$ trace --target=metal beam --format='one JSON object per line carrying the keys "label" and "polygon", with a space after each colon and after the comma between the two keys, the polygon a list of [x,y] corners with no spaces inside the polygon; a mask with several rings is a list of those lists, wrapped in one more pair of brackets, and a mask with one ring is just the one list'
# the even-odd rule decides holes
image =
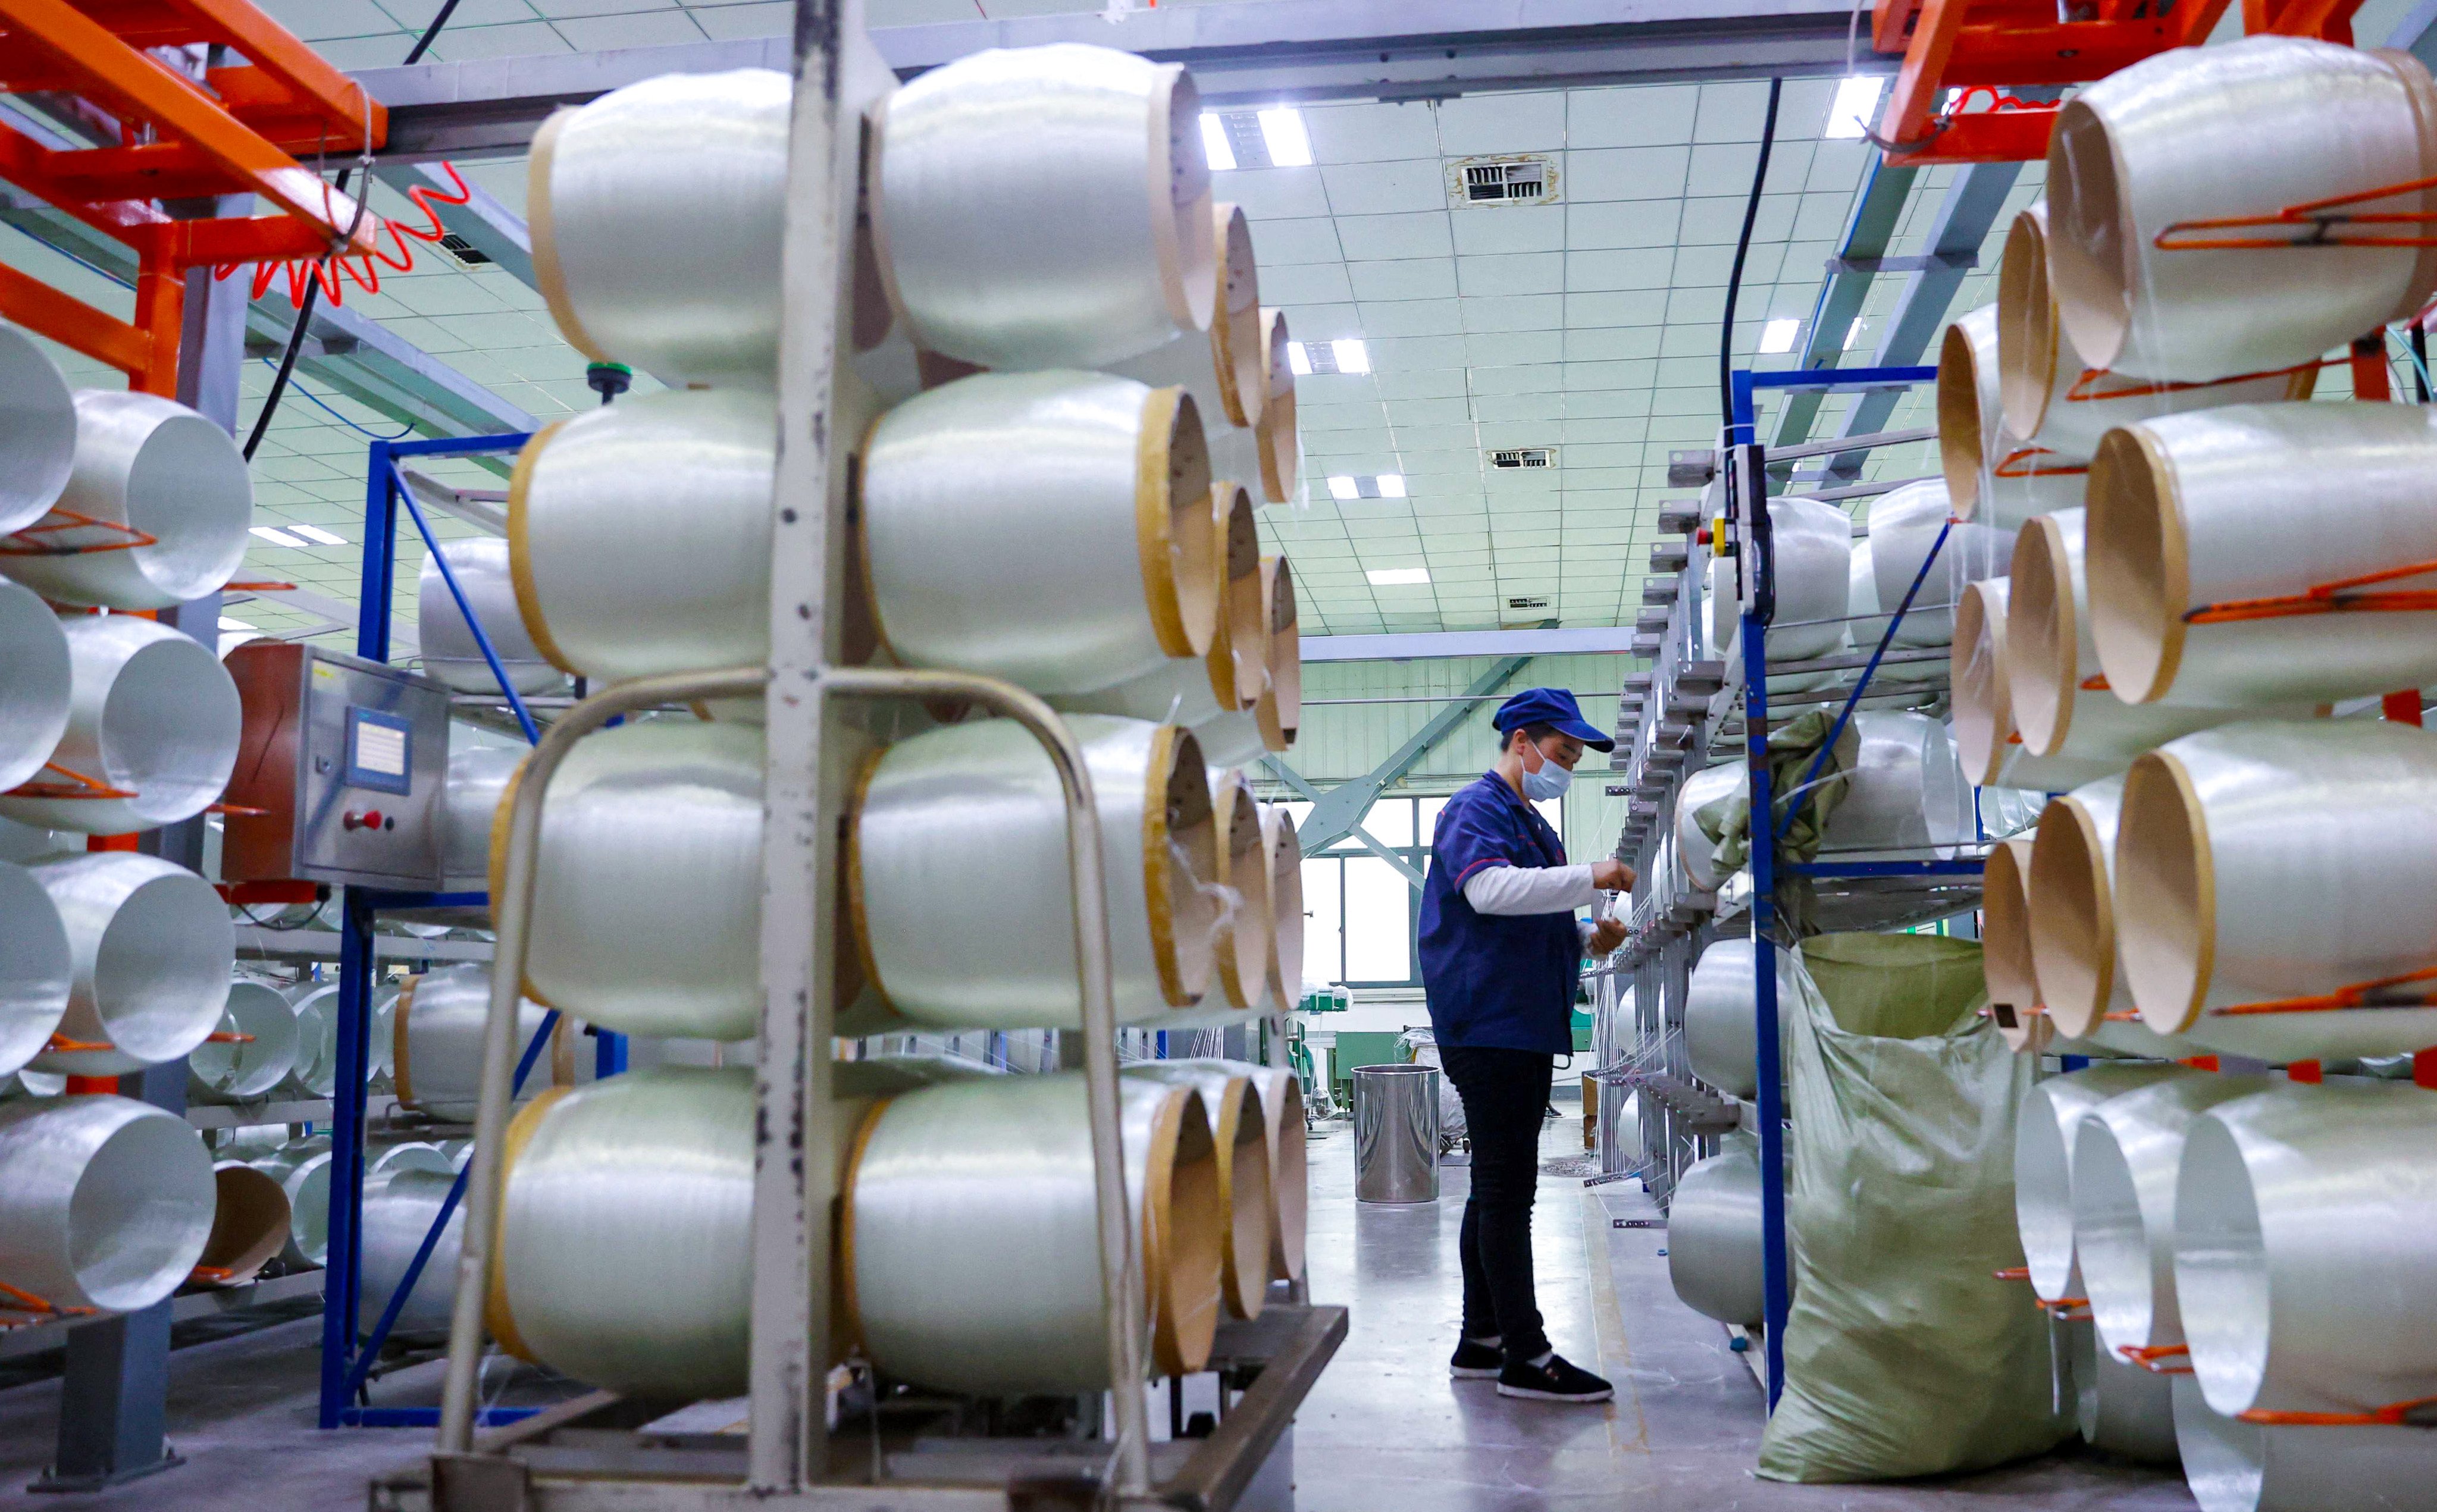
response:
{"label": "metal beam", "polygon": [[[1336,785],[1316,800],[1314,808],[1298,828],[1298,839],[1306,854],[1315,854],[1353,832],[1383,789],[1399,779],[1475,712],[1481,696],[1501,686],[1532,659],[1529,654],[1504,656],[1475,679],[1463,694],[1434,715],[1399,748],[1365,775]],[[1273,768],[1285,765],[1271,759]]]}
{"label": "metal beam", "polygon": [[[873,28],[872,39],[901,78],[984,49],[1083,41],[1188,65],[1205,105],[1227,106],[1338,98],[1441,98],[1474,93],[1625,82],[1845,75],[1849,8],[1829,0],[1242,0],[1226,6],[1181,6]],[[659,74],[789,67],[789,40],[776,37],[551,56],[476,60],[359,71],[353,77],[389,109],[387,160],[521,156],[536,126],[553,110]],[[1868,73],[1893,72],[1897,61],[1866,55],[1857,66]]]}
{"label": "metal beam", "polygon": [[1303,637],[1300,643],[1302,662],[1438,659],[1497,655],[1509,656],[1582,653],[1629,653],[1636,632],[1631,626],[1477,632],[1451,632]]}
{"label": "metal beam", "polygon": [[[462,204],[436,199],[429,202],[445,229],[529,287],[538,289],[534,271],[529,230],[526,221],[479,184],[465,183],[469,198]],[[435,163],[385,163],[375,166],[375,176],[403,195],[418,188],[437,190],[454,196],[460,182]]]}
{"label": "metal beam", "polygon": [[[1363,826],[1357,823],[1350,830],[1351,835],[1375,855],[1388,862],[1402,874],[1414,890],[1419,891],[1424,884],[1423,874],[1402,856],[1377,840]],[[1324,800],[1324,794],[1281,758],[1273,755],[1263,758],[1276,776],[1316,805]]]}
{"label": "metal beam", "polygon": [[2427,65],[2437,60],[2437,0],[2419,0],[2399,23],[2384,43],[2385,47],[2410,52]]}
{"label": "metal beam", "polygon": [[[1797,366],[1805,370],[1831,369],[1839,364],[1849,330],[1860,316],[1874,275],[1869,265],[1885,256],[1920,168],[1889,165],[1881,158],[1874,158],[1837,258],[1848,267],[1830,275],[1817,299]],[[1788,445],[1808,440],[1824,394],[1819,391],[1797,390],[1788,393],[1773,444]]]}

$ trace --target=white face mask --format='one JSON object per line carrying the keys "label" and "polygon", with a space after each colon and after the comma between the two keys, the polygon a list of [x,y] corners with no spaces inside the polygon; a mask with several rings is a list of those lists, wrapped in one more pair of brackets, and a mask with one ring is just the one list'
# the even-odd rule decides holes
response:
{"label": "white face mask", "polygon": [[1527,743],[1527,749],[1541,756],[1543,764],[1536,770],[1527,769],[1522,775],[1522,789],[1526,797],[1535,802],[1546,801],[1562,796],[1569,788],[1572,773],[1567,768],[1547,757]]}

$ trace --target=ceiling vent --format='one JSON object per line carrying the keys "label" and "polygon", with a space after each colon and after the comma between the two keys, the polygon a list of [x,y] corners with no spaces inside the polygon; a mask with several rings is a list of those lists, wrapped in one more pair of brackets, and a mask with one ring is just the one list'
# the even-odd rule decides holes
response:
{"label": "ceiling vent", "polygon": [[1559,174],[1552,158],[1542,154],[1519,154],[1506,156],[1463,159],[1449,164],[1451,200],[1460,204],[1477,206],[1555,203]]}
{"label": "ceiling vent", "polygon": [[1509,470],[1521,469],[1545,469],[1554,465],[1556,453],[1554,447],[1522,447],[1492,450],[1488,455],[1492,469]]}
{"label": "ceiling vent", "polygon": [[1542,610],[1548,608],[1550,600],[1545,597],[1513,597],[1506,600],[1508,609],[1513,611]]}
{"label": "ceiling vent", "polygon": [[460,235],[448,232],[440,238],[440,247],[462,266],[468,268],[491,264],[494,260]]}

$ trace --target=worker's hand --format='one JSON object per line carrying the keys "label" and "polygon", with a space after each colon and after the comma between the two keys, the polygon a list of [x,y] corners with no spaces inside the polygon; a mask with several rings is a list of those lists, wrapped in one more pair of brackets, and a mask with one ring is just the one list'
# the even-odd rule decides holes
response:
{"label": "worker's hand", "polygon": [[1588,953],[1595,958],[1605,956],[1620,947],[1628,933],[1625,922],[1610,917],[1604,917],[1595,921],[1588,942]]}
{"label": "worker's hand", "polygon": [[1620,860],[1610,858],[1595,863],[1592,869],[1594,885],[1602,891],[1614,892],[1630,892],[1636,884],[1636,872]]}

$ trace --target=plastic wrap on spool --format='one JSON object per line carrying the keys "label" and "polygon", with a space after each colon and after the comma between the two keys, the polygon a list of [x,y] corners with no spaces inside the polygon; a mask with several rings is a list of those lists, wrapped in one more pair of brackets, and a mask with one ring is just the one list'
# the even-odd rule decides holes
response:
{"label": "plastic wrap on spool", "polygon": [[2078,1426],[2084,1440],[2106,1453],[2142,1463],[2170,1466],[2178,1461],[2177,1438],[2171,1405],[2171,1376],[2148,1370],[2100,1350],[2093,1325],[2088,1318],[2073,1318],[2054,1325],[2060,1350],[2068,1358]]}
{"label": "plastic wrap on spool", "polygon": [[2402,1007],[2232,1016],[2208,1010],[2334,993],[2339,988],[2425,970],[2430,958],[2423,920],[2437,905],[2437,743],[2417,729],[2369,721],[2236,724],[2184,737],[2139,759],[2127,778],[2114,860],[2114,911],[2125,974],[2145,1022],[2162,1034],[2183,1034],[2207,1047],[2273,1061],[2402,1053],[2437,1042],[2437,1008]]}
{"label": "plastic wrap on spool", "polygon": [[492,830],[499,809],[530,749],[523,746],[466,746],[451,752],[442,797],[443,869],[449,891],[487,888]]}
{"label": "plastic wrap on spool", "polygon": [[2216,1104],[2254,1094],[2278,1084],[2265,1075],[2205,1074],[2170,1079],[2100,1103],[2081,1120],[2075,1133],[2072,1201],[2076,1252],[2100,1342],[2108,1352],[2183,1344],[2185,1335],[2175,1284],[2176,1178],[2188,1128],[2199,1116]]}
{"label": "plastic wrap on spool", "polygon": [[[1881,612],[1874,556],[1870,540],[1865,538],[1854,541],[1851,551],[1846,627],[1851,651],[1866,655],[1878,647],[1891,616]],[[1872,677],[1873,685],[1936,681],[1947,671],[1936,660],[1897,662],[1884,661]],[[1903,649],[1900,642],[1889,649]]]}
{"label": "plastic wrap on spool", "polygon": [[[958,1028],[1078,1027],[1080,1019],[1063,802],[1050,759],[1029,734],[1011,721],[992,720],[936,729],[887,748],[867,771],[850,822],[848,891],[868,979],[907,1018]],[[1216,878],[1214,827],[1202,755],[1189,734],[1172,726],[1098,716],[1077,716],[1067,722],[1084,749],[1101,830],[1116,1012],[1131,1022],[1198,1002],[1212,976],[1216,907],[1201,886]]]}
{"label": "plastic wrap on spool", "polygon": [[331,1145],[327,1137],[315,1137],[292,1142],[251,1164],[278,1181],[288,1198],[290,1209],[289,1233],[280,1258],[291,1268],[324,1266],[327,1257]]}
{"label": "plastic wrap on spool", "polygon": [[149,393],[90,390],[77,392],[74,464],[56,508],[119,530],[80,529],[68,536],[79,545],[151,538],[130,547],[67,555],[0,555],[0,571],[59,604],[132,609],[164,609],[208,595],[222,586],[243,562],[254,502],[247,464],[229,432],[182,404]]}
{"label": "plastic wrap on spool", "polygon": [[0,815],[36,826],[100,834],[135,832],[192,817],[219,797],[236,765],[243,714],[235,683],[209,646],[149,619],[114,615],[71,617],[61,622],[73,667],[69,719],[41,782],[51,791],[76,793],[110,791],[119,795],[0,798]]}
{"label": "plastic wrap on spool", "polygon": [[2437,1101],[2409,1083],[2356,1083],[2286,1087],[2212,1108],[2188,1129],[2175,1197],[2174,1271],[2195,1377],[2211,1408],[2229,1415],[2253,1409],[2363,1414],[2437,1395],[2437,1279],[2425,1263],[2437,1208],[2422,1156],[2437,1134]]}
{"label": "plastic wrap on spool", "polygon": [[1957,317],[1944,328],[1937,367],[1936,402],[1940,468],[1956,519],[1975,519],[1981,504],[1980,487],[1993,461],[2005,456],[2011,446],[2002,428],[1997,355],[1997,308],[1986,304]]}
{"label": "plastic wrap on spool", "polygon": [[[367,1333],[376,1326],[402,1283],[408,1268],[432,1226],[456,1179],[444,1158],[436,1171],[413,1166],[367,1176],[362,1215],[362,1252],[358,1317],[358,1328]],[[393,1324],[391,1338],[412,1339],[446,1334],[449,1325],[463,1237],[465,1208],[462,1204],[452,1212],[412,1290]]]}
{"label": "plastic wrap on spool", "polygon": [[2101,1102],[2167,1078],[2194,1074],[2181,1067],[2100,1065],[2038,1082],[2025,1096],[2015,1125],[2014,1176],[2016,1217],[2033,1291],[2044,1302],[2080,1295],[2081,1277],[2075,1246],[2073,1202],[2073,1154],[2079,1122]]}
{"label": "plastic wrap on spool", "polygon": [[600,732],[579,743],[556,772],[543,814],[525,980],[531,995],[605,1028],[639,1034],[735,1040],[754,1034],[763,999],[760,977],[763,736],[758,725],[657,720]]}
{"label": "plastic wrap on spool", "polygon": [[1971,794],[1945,724],[1920,714],[1865,710],[1851,720],[1859,740],[1852,769],[1841,779],[1844,790],[1826,825],[1824,851],[1850,852],[1950,847],[1970,835]]}
{"label": "plastic wrap on spool", "polygon": [[56,908],[69,945],[71,983],[68,1006],[57,1032],[71,1042],[106,1048],[44,1052],[29,1062],[38,1070],[82,1076],[108,1076],[179,1058],[202,1045],[221,1019],[235,965],[235,934],[225,906],[211,886],[192,872],[154,857],[130,852],[95,852],[52,858],[26,868]]}
{"label": "plastic wrap on spool", "polygon": [[1717,865],[1714,844],[1699,825],[1700,812],[1713,804],[1739,797],[1748,801],[1748,771],[1744,765],[1731,761],[1704,769],[1685,778],[1678,791],[1674,812],[1675,858],[1692,888],[1704,893],[1715,893],[1732,873]]}
{"label": "plastic wrap on spool", "polygon": [[1189,396],[1096,374],[975,374],[918,395],[881,418],[864,448],[863,494],[867,564],[880,634],[908,663],[990,672],[1044,693],[1088,693],[1152,670],[1167,658],[1203,655],[1215,632],[1220,583],[1202,427]]}
{"label": "plastic wrap on spool", "polygon": [[1927,478],[1893,490],[1872,501],[1867,518],[1878,607],[1891,617],[1919,576],[1921,584],[1894,632],[1898,645],[1944,646],[1953,640],[1953,606],[1966,582],[2005,574],[2013,544],[2009,533],[1977,523],[1954,523],[1941,547],[1938,532],[1947,526],[1949,506],[1944,481]]}
{"label": "plastic wrap on spool", "polygon": [[[1748,1100],[1758,1095],[1755,946],[1748,936],[1715,940],[1706,947],[1692,971],[1686,994],[1683,1034],[1686,1053],[1692,1074],[1733,1098]],[[1789,952],[1774,951],[1780,1002],[1791,1003],[1797,992]]]}
{"label": "plastic wrap on spool", "polygon": [[[552,1094],[519,1112],[506,1140],[500,1227],[486,1312],[490,1332],[511,1352],[598,1387],[643,1395],[691,1398],[740,1394],[745,1382],[754,1148],[753,1083],[750,1070],[662,1067],[616,1076],[573,1092]],[[650,1225],[633,1222],[640,1210],[658,1215]]]}
{"label": "plastic wrap on spool", "polygon": [[1238,206],[1217,203],[1212,212],[1214,305],[1207,331],[1187,332],[1160,347],[1106,366],[1105,370],[1157,387],[1183,386],[1193,396],[1207,430],[1216,462],[1222,451],[1232,465],[1219,467],[1218,474],[1260,488],[1257,437],[1252,428],[1261,416],[1268,393],[1269,365],[1264,322],[1258,300],[1258,273],[1247,221]]}
{"label": "plastic wrap on spool", "polygon": [[1259,815],[1250,783],[1239,769],[1210,773],[1213,809],[1214,854],[1218,873],[1211,883],[1218,917],[1214,942],[1218,994],[1231,1007],[1248,1009],[1259,1006],[1268,999],[1268,964],[1272,952],[1273,903]]}
{"label": "plastic wrap on spool", "polygon": [[221,1285],[237,1285],[251,1280],[287,1245],[290,1215],[287,1193],[274,1177],[239,1160],[219,1160],[211,1167],[216,1202],[209,1234],[195,1265],[198,1272],[225,1274],[199,1277]]}
{"label": "plastic wrap on spool", "polygon": [[1679,1177],[1668,1206],[1668,1251],[1670,1280],[1678,1298],[1697,1312],[1724,1323],[1749,1325],[1761,1322],[1764,1312],[1761,1171],[1757,1152],[1738,1149],[1698,1160]]}
{"label": "plastic wrap on spool", "polygon": [[[2285,207],[2353,195],[2437,174],[2437,96],[2425,66],[2406,52],[2361,50],[2297,37],[2253,36],[2221,47],[2172,49],[2126,67],[2084,90],[2061,109],[2047,149],[2048,286],[2074,347],[2090,366],[2163,380],[2203,381],[2309,362],[2358,335],[2416,313],[2437,278],[2437,252],[2428,248],[2322,245],[2297,253],[2274,226],[2180,234],[2186,238],[2268,239],[2274,247],[2242,250],[2158,250],[2155,239],[2180,222],[2276,214]],[[2345,206],[2355,212],[2437,210],[2437,192],[2424,190]]]}
{"label": "plastic wrap on spool", "polygon": [[2388,1426],[2260,1426],[2219,1415],[2209,1407],[2193,1377],[2169,1377],[2175,1436],[2186,1485],[2200,1512],[2359,1512],[2365,1508],[2425,1512],[2437,1507],[2437,1450],[2421,1432]]}
{"label": "plastic wrap on spool", "polygon": [[176,1116],[150,1104],[102,1093],[60,1101],[0,1104],[0,1270],[10,1285],[57,1306],[135,1312],[166,1297],[187,1277],[212,1233],[216,1202],[211,1160],[197,1131]]}
{"label": "plastic wrap on spool", "polygon": [[2083,507],[2089,469],[2084,461],[2062,459],[2016,447],[1992,462],[1974,522],[2004,531],[2016,531],[2028,519],[2063,510]]}
{"label": "plastic wrap on spool", "polygon": [[1766,640],[1770,660],[1797,661],[1826,655],[1841,648],[1846,638],[1843,620],[1849,600],[1852,541],[1850,518],[1837,506],[1807,498],[1772,498],[1769,505],[1777,589],[1777,618],[1789,628],[1772,629]]}
{"label": "plastic wrap on spool", "polygon": [[[2437,654],[2428,650],[2437,613],[2307,614],[2189,623],[2192,613],[2234,601],[2304,596],[2362,575],[2388,572],[2437,557],[2436,420],[2422,407],[2356,404],[2242,405],[2164,418],[2110,432],[2093,464],[2089,518],[2089,598],[2097,658],[2122,700],[2240,706],[2327,701],[2437,682]],[[2392,587],[2424,586],[2411,578]]]}
{"label": "plastic wrap on spool", "polygon": [[[62,622],[35,592],[16,582],[0,579],[0,792],[41,776],[69,723],[73,681],[71,657]],[[7,421],[6,400],[0,400],[0,435],[5,435]],[[7,452],[0,449],[0,475],[5,475]],[[13,329],[0,324],[0,334]]]}
{"label": "plastic wrap on spool", "polygon": [[1007,368],[1095,367],[1117,361],[1211,324],[1215,291],[1209,174],[1201,145],[1198,94],[1183,68],[1085,44],[979,51],[921,74],[872,112],[869,192],[873,237],[891,305],[919,347],[982,366]]}
{"label": "plastic wrap on spool", "polygon": [[1305,936],[1301,846],[1294,822],[1289,812],[1274,805],[1263,804],[1259,810],[1264,858],[1269,870],[1273,925],[1266,970],[1271,999],[1282,1013],[1301,1001]]}
{"label": "plastic wrap on spool", "polygon": [[2207,383],[2179,384],[2091,370],[2062,327],[2047,277],[2047,206],[2043,200],[2019,212],[2008,230],[1999,274],[1998,357],[2005,425],[2024,447],[2045,451],[2058,461],[2090,458],[2107,430],[2140,420],[2229,404],[2309,399],[2315,386],[2316,366]]}
{"label": "plastic wrap on spool", "polygon": [[[871,1360],[889,1375],[941,1389],[993,1394],[1101,1390],[1109,1385],[1104,1301],[1095,1218],[1091,1144],[1079,1075],[1006,1077],[927,1088],[895,1099],[870,1116],[840,1199],[853,1321]],[[1119,1082],[1126,1182],[1149,1306],[1152,1374],[1192,1373],[1205,1363],[1218,1313],[1225,1215],[1219,1207],[1215,1150],[1200,1100],[1185,1089],[1127,1078]]]}
{"label": "plastic wrap on spool", "polygon": [[228,985],[226,1005],[217,1030],[243,1039],[207,1040],[188,1052],[188,1086],[190,1095],[204,1103],[240,1102],[266,1095],[285,1080],[293,1068],[298,1049],[298,1026],[294,1011],[278,991],[263,983],[240,980]]}
{"label": "plastic wrap on spool", "polygon": [[[540,431],[523,449],[508,490],[508,545],[516,603],[537,652],[565,671],[605,680],[761,663],[767,660],[771,517],[777,445],[776,404],[765,391],[720,390],[635,395]],[[480,605],[487,631],[493,623],[487,605]]]}
{"label": "plastic wrap on spool", "polygon": [[66,927],[57,904],[34,874],[15,862],[0,861],[0,1076],[17,1072],[44,1049],[68,1008],[75,979],[73,957]]}
{"label": "plastic wrap on spool", "polygon": [[1301,445],[1287,321],[1283,311],[1265,307],[1262,312],[1270,370],[1266,404],[1255,427],[1263,495],[1269,503],[1291,503],[1296,497],[1300,474]]}
{"label": "plastic wrap on spool", "polygon": [[[477,1104],[490,992],[490,967],[466,965],[439,969],[412,979],[397,1002],[394,1025],[394,1069],[398,1102],[442,1119],[469,1120]],[[573,1058],[566,1044],[570,1022],[563,1016],[552,1040],[525,1081],[518,1099],[531,1099],[554,1083],[565,1085],[574,1080]],[[529,998],[520,1000],[515,1041],[519,1059],[542,1022],[546,1009]]]}
{"label": "plastic wrap on spool", "polygon": [[32,335],[13,323],[0,323],[0,535],[10,534],[39,522],[59,500],[70,478],[78,442],[78,418],[74,396],[55,361]]}
{"label": "plastic wrap on spool", "polygon": [[[520,693],[539,692],[561,684],[563,674],[538,650],[519,610],[509,542],[495,537],[476,536],[443,542],[440,547],[514,689]],[[497,694],[500,686],[434,558],[427,552],[417,582],[417,632],[425,671],[455,690]]]}
{"label": "plastic wrap on spool", "polygon": [[1218,1177],[1218,1207],[1224,1224],[1219,1294],[1230,1316],[1257,1317],[1266,1298],[1273,1243],[1270,1226],[1276,1205],[1268,1190],[1271,1168],[1264,1109],[1247,1073],[1251,1068],[1220,1061],[1197,1059],[1182,1061],[1143,1060],[1125,1067],[1126,1073],[1191,1088],[1199,1094],[1210,1131]]}
{"label": "plastic wrap on spool", "polygon": [[631,84],[546,120],[534,138],[527,187],[535,276],[561,335],[593,360],[625,362],[674,386],[727,378],[771,383],[779,349],[781,236],[792,84],[786,75],[768,70],[745,69],[714,74],[666,74]]}

